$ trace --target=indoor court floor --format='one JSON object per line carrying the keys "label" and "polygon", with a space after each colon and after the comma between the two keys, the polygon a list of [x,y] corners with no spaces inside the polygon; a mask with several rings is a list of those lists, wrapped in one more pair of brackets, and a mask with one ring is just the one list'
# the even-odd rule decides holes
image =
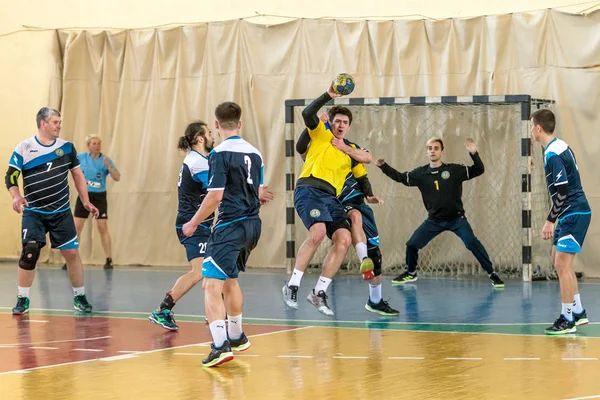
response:
{"label": "indoor court floor", "polygon": [[222,367],[203,368],[200,361],[209,353],[210,333],[205,322],[201,287],[194,288],[173,309],[181,330],[170,333],[146,319],[185,268],[118,268],[109,272],[97,267],[86,267],[86,292],[95,312],[89,316],[78,315],[72,308],[72,290],[65,271],[56,266],[39,268],[31,293],[31,314],[18,317],[9,313],[16,300],[16,264],[0,262],[0,399],[13,399],[299,399],[600,399],[600,314],[600,284],[587,280],[580,285],[581,297],[591,322],[569,337],[546,337],[543,330],[557,318],[560,307],[558,282],[507,281],[505,290],[494,289],[486,279],[421,278],[415,284],[393,287],[387,278],[383,290],[384,299],[401,312],[398,318],[381,317],[364,309],[369,287],[357,276],[338,275],[328,292],[335,318],[322,316],[304,299],[315,283],[317,275],[305,275],[299,294],[300,310],[287,310],[281,301],[281,288],[287,276],[281,273],[253,272],[242,274],[240,281],[245,295],[243,327],[253,346]]}

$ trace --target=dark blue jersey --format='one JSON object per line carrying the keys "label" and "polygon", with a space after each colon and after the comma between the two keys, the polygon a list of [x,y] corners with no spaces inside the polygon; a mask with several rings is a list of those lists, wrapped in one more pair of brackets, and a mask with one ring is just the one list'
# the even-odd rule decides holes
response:
{"label": "dark blue jersey", "polygon": [[48,145],[41,144],[35,136],[20,143],[12,154],[9,165],[22,172],[24,197],[29,205],[23,209],[45,214],[51,214],[70,210],[68,175],[71,169],[78,168],[80,164],[77,157],[77,153],[72,143],[59,138],[55,139],[53,143]]}
{"label": "dark blue jersey", "polygon": [[[208,185],[209,168],[208,159],[201,154],[194,150],[190,150],[186,156],[183,163],[179,174],[178,185],[178,210],[176,222],[176,226],[180,227],[187,222],[191,220],[199,208],[207,193]],[[207,228],[211,228],[214,217],[212,214],[200,224]]]}
{"label": "dark blue jersey", "polygon": [[548,145],[544,150],[544,164],[548,189],[553,202],[561,185],[567,185],[568,189],[568,195],[557,214],[559,219],[573,214],[582,213],[589,213],[591,210],[584,192],[582,186],[575,156],[569,146],[562,140],[555,138]]}
{"label": "dark blue jersey", "polygon": [[250,144],[238,136],[233,136],[225,140],[211,151],[209,158],[209,170],[210,178],[207,190],[224,190],[223,198],[219,206],[217,221],[215,225],[215,229],[235,221],[251,218],[258,218],[260,206],[259,195],[259,188],[263,183],[263,172],[264,168],[262,156],[259,151]]}

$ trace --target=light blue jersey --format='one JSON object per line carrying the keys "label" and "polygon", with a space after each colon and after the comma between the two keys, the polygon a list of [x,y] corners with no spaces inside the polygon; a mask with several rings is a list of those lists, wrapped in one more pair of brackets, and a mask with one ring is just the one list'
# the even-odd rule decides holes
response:
{"label": "light blue jersey", "polygon": [[108,175],[110,174],[107,167],[104,163],[104,158],[108,159],[112,168],[116,170],[115,166],[111,159],[102,154],[97,158],[95,159],[91,157],[90,153],[80,153],[78,157],[82,171],[86,179],[88,187],[88,192],[106,192],[106,180]]}

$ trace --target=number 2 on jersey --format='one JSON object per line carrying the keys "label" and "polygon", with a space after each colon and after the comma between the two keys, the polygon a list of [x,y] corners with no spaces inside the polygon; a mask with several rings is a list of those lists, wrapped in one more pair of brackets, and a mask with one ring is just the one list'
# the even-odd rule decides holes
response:
{"label": "number 2 on jersey", "polygon": [[253,181],[251,177],[251,164],[252,166],[251,160],[249,156],[245,155],[244,157],[244,161],[247,166],[248,170],[247,183],[249,184],[253,184]]}
{"label": "number 2 on jersey", "polygon": [[434,183],[437,191],[439,191],[439,185],[438,180],[435,180]]}

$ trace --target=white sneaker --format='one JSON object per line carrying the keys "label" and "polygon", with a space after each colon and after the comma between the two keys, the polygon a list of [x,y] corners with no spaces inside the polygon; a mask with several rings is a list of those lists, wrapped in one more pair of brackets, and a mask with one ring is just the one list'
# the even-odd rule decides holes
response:
{"label": "white sneaker", "polygon": [[282,289],[284,304],[290,308],[294,310],[298,310],[298,303],[297,298],[298,286],[289,286],[288,287],[287,282]]}
{"label": "white sneaker", "polygon": [[334,314],[332,310],[328,307],[327,300],[328,296],[322,290],[315,294],[314,289],[310,293],[307,298],[308,302],[315,306],[319,312],[327,316],[333,316]]}

